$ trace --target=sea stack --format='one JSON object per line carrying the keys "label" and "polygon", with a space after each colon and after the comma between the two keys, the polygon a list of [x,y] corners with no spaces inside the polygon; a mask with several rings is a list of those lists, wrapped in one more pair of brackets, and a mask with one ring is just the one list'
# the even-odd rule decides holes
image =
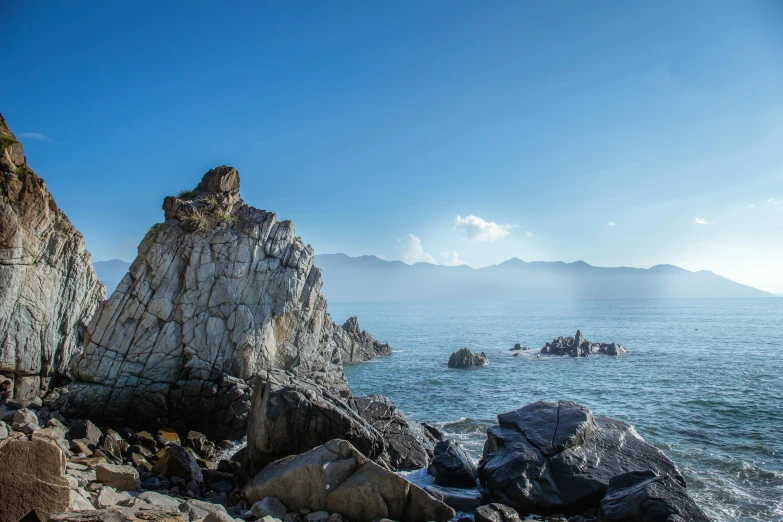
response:
{"label": "sea stack", "polygon": [[335,330],[340,328],[339,339],[351,335],[332,322],[322,290],[322,272],[314,263],[314,250],[297,237],[291,221],[278,221],[275,214],[246,205],[240,196],[240,176],[235,168],[223,166],[207,171],[197,188],[164,199],[165,221],[152,226],[138,248],[138,256],[111,297],[100,306],[86,332],[85,351],[73,364],[74,383],[63,411],[110,423],[121,421],[137,424],[194,428],[213,438],[238,438],[245,434],[251,394],[248,378],[276,367],[308,379],[344,398],[350,394],[342,368],[344,342],[335,343]]}
{"label": "sea stack", "polygon": [[468,348],[461,348],[461,349],[451,354],[449,358],[448,365],[449,368],[465,369],[487,366],[489,363],[487,358],[484,352],[476,353],[471,352]]}
{"label": "sea stack", "polygon": [[83,236],[71,223],[63,211],[59,209],[45,183],[27,164],[22,145],[8,127],[4,118],[0,114],[0,381],[11,380],[13,388],[12,399],[25,400],[40,396],[53,386],[58,376],[66,376],[71,356],[81,349],[83,324],[87,322],[105,296],[105,290],[93,268],[90,254],[86,251]]}

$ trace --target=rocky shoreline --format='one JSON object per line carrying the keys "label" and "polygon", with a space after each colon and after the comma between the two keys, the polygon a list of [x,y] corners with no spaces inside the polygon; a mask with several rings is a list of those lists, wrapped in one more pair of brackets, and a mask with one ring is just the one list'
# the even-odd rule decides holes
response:
{"label": "rocky shoreline", "polygon": [[[342,366],[392,354],[392,348],[360,328],[356,316],[339,326],[330,318],[312,248],[296,236],[292,222],[277,220],[276,214],[247,205],[241,198],[239,172],[225,165],[208,171],[196,188],[163,200],[164,221],[150,228],[127,275],[106,301],[79,234],[57,208],[44,183],[28,166],[21,146],[0,115],[0,192],[3,204],[0,225],[0,320],[5,332],[0,350],[0,382],[10,382],[0,394],[0,522],[34,521],[321,522],[422,521],[473,520],[510,521],[535,514],[549,520],[594,521],[708,520],[687,494],[684,480],[674,464],[621,421],[593,416],[589,409],[571,402],[539,402],[498,416],[498,425],[489,428],[482,458],[476,467],[459,445],[431,426],[410,420],[384,395],[352,396]],[[578,332],[575,338],[560,338],[546,345],[542,353],[576,356],[625,353],[622,345],[590,343]],[[456,368],[486,366],[486,356],[464,349],[451,355]],[[428,469],[436,485],[421,489],[397,472]],[[245,438],[248,444],[238,451],[232,440]]]}

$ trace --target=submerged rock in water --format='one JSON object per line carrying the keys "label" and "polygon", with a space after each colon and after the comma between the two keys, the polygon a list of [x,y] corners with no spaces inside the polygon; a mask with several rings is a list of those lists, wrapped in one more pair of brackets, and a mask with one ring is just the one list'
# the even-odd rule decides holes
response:
{"label": "submerged rock in water", "polygon": [[272,368],[281,368],[311,380],[345,398],[350,394],[342,369],[343,351],[363,360],[369,356],[370,335],[338,327],[330,318],[323,293],[321,270],[315,266],[313,249],[296,236],[291,221],[278,221],[275,214],[246,205],[239,194],[239,175],[235,169],[223,166],[207,172],[196,189],[164,199],[165,222],[153,226],[139,246],[138,256],[111,297],[101,304],[87,329],[85,351],[73,364],[74,381],[63,408],[68,415],[115,423],[121,421],[142,425],[199,430],[212,438],[237,439],[245,434],[251,394],[246,379]]}
{"label": "submerged rock in water", "polygon": [[436,444],[434,457],[428,470],[430,474],[434,476],[436,484],[449,487],[475,487],[477,480],[477,472],[476,467],[462,448],[458,444],[451,440],[440,441]]}
{"label": "submerged rock in water", "polygon": [[652,470],[661,475],[667,474],[683,488],[685,483],[676,466],[659,450],[645,442],[628,423],[609,418],[595,418],[588,408],[569,401],[551,402],[540,401],[498,416],[499,425],[490,427],[478,471],[481,484],[495,501],[511,506],[522,514],[578,513],[590,508],[597,508],[607,489],[612,478],[630,471]]}
{"label": "submerged rock in water", "polygon": [[627,353],[628,349],[617,343],[596,343],[586,340],[582,334],[578,329],[574,337],[559,337],[548,343],[541,349],[541,353],[545,354],[562,356],[567,355],[574,357],[584,357],[597,354],[601,354],[613,356],[621,355]]}
{"label": "submerged rock in water", "polygon": [[12,399],[23,400],[33,398],[49,390],[58,376],[66,376],[71,356],[81,350],[83,324],[87,322],[105,296],[105,289],[95,273],[81,233],[76,230],[62,210],[58,208],[44,181],[28,167],[22,146],[8,127],[4,118],[0,114],[0,383],[7,378],[12,381]]}
{"label": "submerged rock in water", "polygon": [[352,316],[340,327],[335,327],[333,341],[340,350],[342,357],[343,363],[362,362],[371,360],[378,356],[384,356],[391,355],[392,351],[392,347],[386,343],[381,343],[374,338],[371,334],[359,327],[357,316]]}
{"label": "submerged rock in water", "polygon": [[449,358],[448,365],[449,368],[454,368],[463,369],[487,366],[489,363],[484,352],[478,353],[473,353],[467,348],[461,348],[461,349],[451,354]]}

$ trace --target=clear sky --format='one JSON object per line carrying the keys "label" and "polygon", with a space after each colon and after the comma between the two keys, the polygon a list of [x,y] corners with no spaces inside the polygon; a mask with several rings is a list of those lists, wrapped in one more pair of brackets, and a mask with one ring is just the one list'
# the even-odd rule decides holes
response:
{"label": "clear sky", "polygon": [[294,222],[298,233],[320,253],[373,254],[391,259],[486,266],[515,256],[525,260],[583,260],[594,265],[647,267],[662,263],[715,272],[766,290],[783,294],[783,1],[596,2],[338,1],[256,2],[0,1],[1,111],[25,145],[30,165],[45,178],[58,203],[85,236],[94,259],[133,259],[138,242],[152,223],[162,220],[162,197],[194,186],[209,168],[225,163],[239,168],[244,200]]}

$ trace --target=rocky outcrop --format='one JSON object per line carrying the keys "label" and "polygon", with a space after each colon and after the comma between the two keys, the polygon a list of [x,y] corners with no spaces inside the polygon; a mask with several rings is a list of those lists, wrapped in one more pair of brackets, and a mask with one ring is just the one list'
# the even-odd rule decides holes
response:
{"label": "rocky outcrop", "polygon": [[176,510],[156,509],[144,509],[128,507],[113,506],[113,507],[98,510],[78,511],[70,513],[60,513],[49,518],[49,522],[188,522],[188,518],[186,514]]}
{"label": "rocky outcrop", "polygon": [[427,467],[434,453],[436,439],[430,432],[421,425],[408,419],[388,398],[380,395],[372,395],[367,397],[355,397],[349,400],[350,407],[355,411],[381,434],[385,443],[385,456],[382,460],[389,463],[392,469],[399,470],[413,470]]}
{"label": "rocky outcrop", "polygon": [[710,522],[709,518],[695,503],[678,480],[668,475],[661,475],[649,470],[628,473],[614,477],[610,481],[606,495],[601,502],[599,515],[602,522],[668,522],[675,520],[694,522]]}
{"label": "rocky outcrop", "polygon": [[551,402],[540,401],[511,412],[498,415],[499,424],[488,429],[488,438],[478,470],[480,482],[494,501],[509,505],[522,514],[579,513],[589,508],[597,508],[613,477],[632,471],[652,470],[659,475],[667,475],[684,488],[685,483],[677,468],[662,452],[645,442],[630,425],[619,420],[602,417],[596,419],[588,408],[569,401]]}
{"label": "rocky outcrop", "polygon": [[484,352],[478,353],[473,353],[467,348],[461,348],[461,349],[451,354],[448,361],[448,367],[451,368],[466,369],[487,366],[489,363]]}
{"label": "rocky outcrop", "polygon": [[105,290],[96,275],[82,235],[57,206],[44,181],[29,168],[22,148],[0,114],[0,380],[10,379],[13,384],[13,397],[18,400],[30,399],[48,390],[58,376],[66,375],[70,358],[82,348],[82,324],[88,322],[99,303],[105,298]]}
{"label": "rocky outcrop", "polygon": [[249,377],[279,367],[316,382],[340,397],[350,395],[342,369],[343,350],[363,351],[355,347],[372,337],[337,327],[327,313],[320,268],[315,267],[313,249],[296,236],[291,221],[278,221],[275,214],[246,205],[240,197],[238,172],[229,166],[209,170],[196,189],[164,199],[165,222],[152,227],[140,245],[137,258],[111,297],[100,306],[87,329],[85,351],[75,362],[72,370],[75,379],[65,411],[72,415],[110,422],[131,421],[137,424],[196,429],[213,438],[240,438],[245,432],[250,403]]}
{"label": "rocky outcrop", "polygon": [[442,486],[451,487],[475,487],[477,482],[477,471],[475,465],[464,451],[465,450],[452,440],[447,440],[436,443],[434,457],[428,471],[435,479],[435,483]]}
{"label": "rocky outcrop", "polygon": [[614,343],[596,343],[586,340],[582,334],[578,329],[574,337],[559,337],[548,343],[540,350],[542,354],[577,357],[584,357],[599,354],[614,356],[625,354],[628,350],[620,344]]}
{"label": "rocky outcrop", "polygon": [[341,514],[344,519],[354,522],[369,522],[381,518],[411,522],[428,521],[445,522],[455,516],[454,510],[432,497],[424,491],[393,472],[386,470],[367,458],[349,443],[343,440],[332,440],[326,444],[299,455],[286,458],[270,464],[245,485],[242,491],[247,501],[256,502],[268,497],[276,497],[291,511],[303,510],[335,512]]}
{"label": "rocky outcrop", "polygon": [[373,359],[378,356],[384,356],[391,355],[392,351],[392,347],[387,343],[381,343],[374,338],[371,334],[359,327],[357,316],[352,316],[340,327],[334,327],[333,343],[339,348],[342,357],[343,363],[364,362]]}

